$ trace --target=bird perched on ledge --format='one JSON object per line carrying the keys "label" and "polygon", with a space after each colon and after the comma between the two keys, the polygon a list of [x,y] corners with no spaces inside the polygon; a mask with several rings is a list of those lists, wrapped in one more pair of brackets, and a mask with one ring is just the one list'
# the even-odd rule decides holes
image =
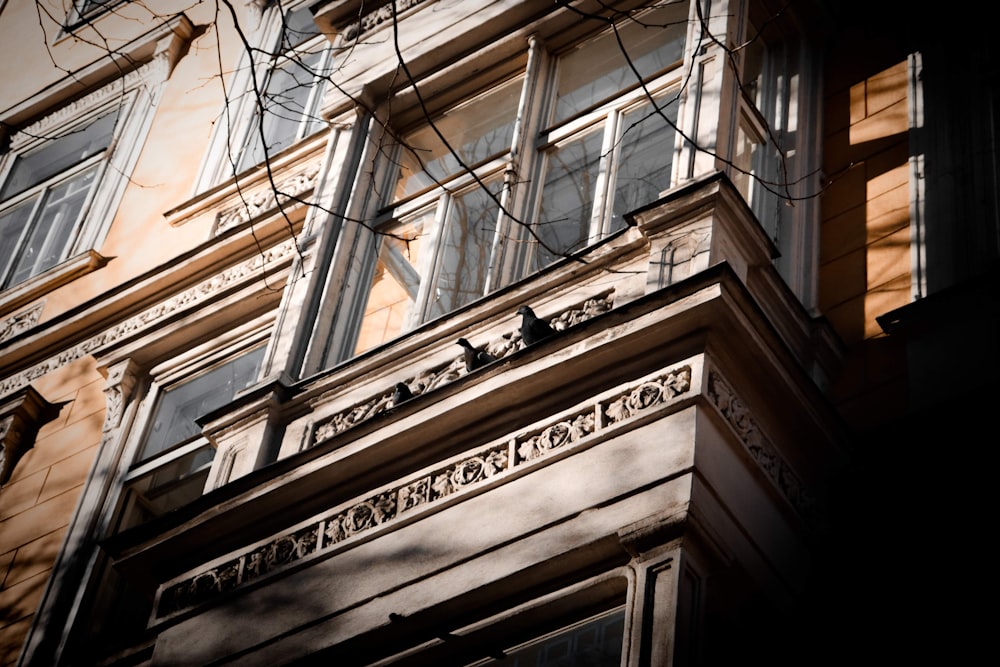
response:
{"label": "bird perched on ledge", "polygon": [[521,336],[525,346],[532,345],[538,342],[556,334],[556,332],[549,323],[537,317],[531,308],[527,306],[521,306],[516,312],[522,316],[522,321],[520,327]]}
{"label": "bird perched on ledge", "polygon": [[484,349],[479,349],[473,346],[469,341],[464,338],[459,338],[457,343],[464,348],[464,358],[467,371],[471,372],[487,364],[497,360],[498,359]]}
{"label": "bird perched on ledge", "polygon": [[397,382],[395,386],[395,390],[392,397],[392,407],[396,406],[405,401],[413,397],[412,392],[406,384],[402,382]]}

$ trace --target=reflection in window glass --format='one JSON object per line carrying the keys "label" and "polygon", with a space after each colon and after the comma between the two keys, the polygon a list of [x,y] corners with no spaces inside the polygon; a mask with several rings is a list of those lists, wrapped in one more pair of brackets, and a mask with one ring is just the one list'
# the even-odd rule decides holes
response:
{"label": "reflection in window glass", "polygon": [[657,100],[658,105],[662,107],[659,113],[648,104],[625,114],[622,121],[623,134],[619,146],[613,201],[612,232],[625,226],[624,214],[656,199],[670,182],[677,111],[677,102],[665,104],[666,100]]}
{"label": "reflection in window glass", "polygon": [[[445,138],[466,167],[473,167],[487,159],[506,153],[511,147],[517,107],[522,84],[520,77],[499,85],[488,93],[454,108],[434,120],[434,126]],[[429,124],[405,136],[400,158],[400,167],[393,202],[432,186],[462,169],[460,163]]]}
{"label": "reflection in window glass", "polygon": [[71,254],[81,219],[90,194],[97,182],[101,166],[100,159],[110,144],[119,113],[115,109],[81,128],[45,142],[37,149],[17,156],[0,192],[0,199],[13,200],[5,211],[0,205],[0,289],[16,285],[55,266]]}
{"label": "reflection in window glass", "polygon": [[507,656],[500,660],[492,660],[484,664],[514,667],[620,667],[623,646],[625,613],[623,608],[558,631],[544,638],[505,652]]}
{"label": "reflection in window glass", "polygon": [[407,219],[402,223],[381,229],[375,272],[369,292],[356,348],[358,354],[402,333],[417,300],[421,282],[418,267],[424,231],[433,229],[436,208],[426,209]]}
{"label": "reflection in window glass", "polygon": [[590,129],[588,133],[548,153],[541,205],[536,231],[544,246],[539,245],[534,269],[540,269],[566,253],[571,253],[584,247],[589,242],[594,200],[599,172],[603,139],[602,125]]}
{"label": "reflection in window glass", "polygon": [[194,501],[202,495],[215,453],[215,448],[209,444],[194,451],[173,459],[146,475],[139,477],[128,484],[126,495],[127,500],[118,528],[120,530],[149,521],[170,511]]}
{"label": "reflection in window glass", "polygon": [[159,398],[154,413],[151,426],[138,460],[143,460],[199,436],[201,431],[195,420],[213,410],[231,401],[237,392],[249,386],[256,381],[264,353],[264,347],[259,347],[202,375],[164,391]]}
{"label": "reflection in window glass", "polygon": [[677,3],[643,15],[636,20],[625,23],[618,30],[622,45],[626,45],[624,52],[613,31],[581,45],[560,59],[558,88],[554,122],[564,120],[593,106],[627,88],[638,85],[634,67],[644,79],[682,60],[686,28],[686,3]]}
{"label": "reflection in window glass", "polygon": [[[451,199],[439,255],[433,292],[429,298],[426,320],[454,310],[482,296],[486,288],[496,231],[499,208],[493,198],[480,187],[476,187]],[[499,197],[500,182],[497,178],[491,184],[490,190],[494,197]]]}
{"label": "reflection in window glass", "polygon": [[0,193],[0,200],[5,200],[30,188],[105,150],[110,143],[118,115],[118,109],[99,118],[83,128],[45,142],[39,149],[22,155],[18,155]]}

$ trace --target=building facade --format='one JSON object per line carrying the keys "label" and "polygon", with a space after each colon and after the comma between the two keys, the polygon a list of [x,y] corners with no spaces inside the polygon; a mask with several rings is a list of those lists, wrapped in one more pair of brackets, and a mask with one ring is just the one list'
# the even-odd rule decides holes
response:
{"label": "building facade", "polygon": [[0,63],[0,575],[0,665],[631,665],[844,664],[862,651],[874,661],[961,655],[920,606],[961,607],[957,595],[921,590],[915,548],[963,520],[929,507],[928,486],[962,506],[976,506],[978,464],[958,482],[942,471],[946,454],[983,437],[999,355],[997,284],[1000,231],[995,150],[997,62],[985,40],[956,49],[957,26],[914,16],[904,5],[753,0],[586,2],[503,0],[73,2],[8,0],[0,5],[0,41],[23,44],[22,56]]}

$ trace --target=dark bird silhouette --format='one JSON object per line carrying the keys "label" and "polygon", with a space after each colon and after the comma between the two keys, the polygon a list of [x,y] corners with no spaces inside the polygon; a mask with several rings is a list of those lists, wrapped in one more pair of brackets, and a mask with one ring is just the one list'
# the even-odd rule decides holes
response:
{"label": "dark bird silhouette", "polygon": [[405,401],[410,399],[414,396],[408,386],[405,383],[399,382],[395,386],[395,390],[392,397],[392,403],[394,407]]}
{"label": "dark bird silhouette", "polygon": [[469,341],[464,338],[459,338],[457,343],[464,348],[464,358],[467,371],[471,372],[491,362],[496,361],[495,357],[484,349],[478,349],[472,345]]}
{"label": "dark bird silhouette", "polygon": [[527,306],[521,306],[516,312],[522,316],[520,331],[523,342],[527,347],[556,334],[556,331],[545,321],[537,317],[531,308]]}

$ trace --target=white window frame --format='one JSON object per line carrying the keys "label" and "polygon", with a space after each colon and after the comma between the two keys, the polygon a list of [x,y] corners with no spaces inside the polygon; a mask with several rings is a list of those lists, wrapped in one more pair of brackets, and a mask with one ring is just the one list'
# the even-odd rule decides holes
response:
{"label": "white window frame", "polygon": [[[732,160],[736,168],[729,169],[731,178],[748,202],[761,225],[780,253],[774,264],[784,280],[808,310],[815,311],[818,301],[816,276],[818,263],[818,193],[820,189],[819,107],[817,102],[819,77],[817,61],[810,58],[807,46],[799,36],[770,23],[768,31],[779,31],[779,35],[758,36],[750,17],[745,15],[741,27],[742,43],[755,39],[766,40],[759,85],[748,91],[745,76],[741,73],[744,89],[737,92],[736,116],[733,123]],[[744,137],[757,149],[744,161],[739,160],[737,152]],[[784,174],[772,156],[779,150],[784,152]],[[788,205],[781,195],[768,191],[761,181],[768,183],[767,188],[792,198]],[[739,53],[740,66],[746,65],[746,53]],[[812,165],[807,159],[817,160]]]}
{"label": "white window frame", "polygon": [[[145,460],[138,460],[148,436],[162,393],[201,376],[252,351],[261,350],[265,355],[270,326],[255,325],[249,329],[242,328],[205,346],[201,346],[150,369],[145,392],[138,412],[127,439],[119,481],[114,513],[109,519],[104,532],[118,532],[131,486],[146,476],[175,462],[211,444],[205,437],[197,437],[185,443],[179,443],[161,452],[151,454]],[[209,472],[203,492],[209,489],[214,477],[210,470],[218,461],[214,455],[212,461],[205,467]],[[262,355],[261,370],[265,363]]]}
{"label": "white window frame", "polygon": [[[546,151],[579,136],[582,129],[602,122],[602,156],[598,169],[603,176],[594,186],[589,245],[610,233],[613,179],[617,172],[618,146],[624,126],[621,121],[625,113],[649,103],[650,96],[660,104],[667,102],[680,106],[674,98],[684,75],[680,62],[646,79],[645,85],[630,84],[594,108],[578,113],[557,123],[547,120],[553,114],[554,94],[542,95],[556,74],[560,53],[549,55],[539,41],[533,41],[525,68],[484,71],[478,90],[435,112],[447,112],[513,78],[525,77],[517,114],[521,119],[514,127],[511,148],[473,168],[474,177],[464,170],[448,176],[441,185],[433,185],[395,201],[372,201],[365,216],[376,230],[424,210],[434,209],[434,229],[422,242],[420,266],[415,268],[422,282],[400,335],[429,320],[430,285],[435,281],[441,231],[448,201],[463,189],[493,178],[501,178],[502,188],[497,196],[503,206],[496,223],[496,234],[482,296],[533,273],[530,254],[535,245],[529,231],[506,213],[526,221],[537,222]],[[339,361],[354,355],[364,316],[356,304],[343,310],[351,321],[338,329],[355,333],[332,342],[330,352]],[[377,165],[372,180],[374,192],[391,194],[396,173],[392,157]],[[373,264],[379,240],[375,232],[357,246],[352,262],[362,257]],[[661,193],[676,183],[677,159],[672,159],[670,175],[663,181]],[[574,43],[574,47],[602,37],[602,32],[595,32]],[[401,136],[427,125],[423,120],[407,130],[398,129]],[[363,278],[357,281],[360,290],[369,290],[372,283]],[[387,140],[383,135],[372,140],[383,148]],[[670,150],[676,152],[678,137],[676,133]],[[514,240],[508,244],[497,244],[502,237]],[[571,249],[568,254],[583,250],[583,246]],[[356,297],[362,302],[367,299],[367,293]],[[394,109],[396,117],[407,113]],[[529,109],[524,100],[531,100]]]}
{"label": "white window frame", "polygon": [[[113,11],[116,6],[124,4],[127,0],[107,0],[94,2],[94,0],[74,0],[72,7],[68,15],[63,29],[65,33],[70,33],[78,28],[91,22],[105,13]],[[88,6],[93,2],[93,6]]]}
{"label": "white window frame", "polygon": [[93,255],[105,238],[142,146],[144,137],[151,123],[163,83],[167,78],[169,64],[165,59],[157,58],[120,79],[14,133],[11,137],[9,150],[0,157],[0,184],[6,181],[18,157],[41,147],[48,138],[61,136],[78,129],[102,115],[118,109],[116,126],[108,146],[100,155],[74,165],[0,203],[0,212],[12,208],[92,164],[100,164],[75,225],[72,236],[56,266],[34,274],[0,292],[0,311],[16,307],[61,284],[71,277],[103,265],[99,257],[95,260],[86,255]]}
{"label": "white window frame", "polygon": [[[301,58],[303,54],[322,52],[316,70],[326,72],[333,61],[334,47],[328,36],[320,33],[281,53],[277,53],[284,35],[284,14],[307,8],[307,2],[296,2],[273,3],[264,12],[257,30],[247,36],[249,42],[259,46],[257,55],[244,52],[241,56],[229,91],[238,91],[234,98],[227,100],[214,127],[209,149],[196,182],[194,195],[260,167],[261,163],[241,166],[244,152],[260,130],[258,125],[259,111],[257,91],[265,91],[273,72],[294,58]],[[268,160],[321,131],[322,127],[309,127],[323,124],[320,116],[325,86],[314,85],[308,96],[296,135],[291,145],[267,156]]]}

